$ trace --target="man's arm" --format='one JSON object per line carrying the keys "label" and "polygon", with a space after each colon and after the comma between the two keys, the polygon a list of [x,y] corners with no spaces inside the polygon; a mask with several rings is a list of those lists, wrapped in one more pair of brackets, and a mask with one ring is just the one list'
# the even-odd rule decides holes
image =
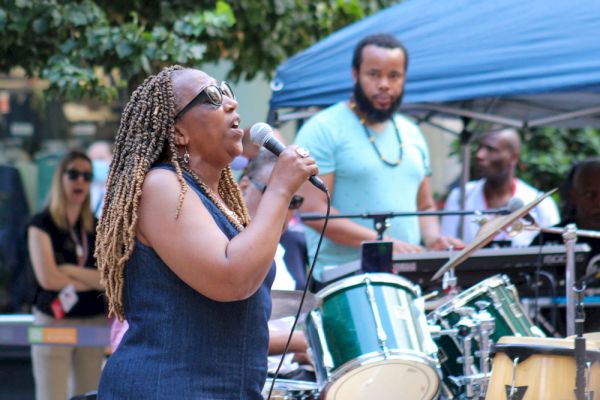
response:
{"label": "man's arm", "polygon": [[[342,218],[329,220],[325,236],[336,243],[349,246],[358,247],[364,241],[372,241],[377,239],[377,234],[375,230],[367,228],[348,219]],[[300,212],[307,213],[312,213],[325,214],[327,209],[326,195],[309,183],[302,186],[302,193],[305,199]],[[406,253],[423,251],[420,247],[412,244],[391,239],[386,237],[385,240],[392,240],[394,243],[394,252],[402,252]],[[321,175],[320,177],[329,189],[331,198],[333,198],[334,192],[335,173]],[[315,221],[304,221],[305,224],[319,233],[323,228],[324,220],[319,220]],[[340,214],[340,211],[331,206],[331,214]]]}
{"label": "man's arm", "polygon": [[[457,247],[464,247],[464,243],[458,239],[453,237],[441,236],[440,231],[439,220],[437,216],[421,216],[419,219],[420,228],[423,242],[428,249],[437,250],[447,250],[450,246]],[[431,191],[430,181],[430,177],[425,177],[420,185],[417,197],[417,205],[419,211],[434,211],[436,210]]]}

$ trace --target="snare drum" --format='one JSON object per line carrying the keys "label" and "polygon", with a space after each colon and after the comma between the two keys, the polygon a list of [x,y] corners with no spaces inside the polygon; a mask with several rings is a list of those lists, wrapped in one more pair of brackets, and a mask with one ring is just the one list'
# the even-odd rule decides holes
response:
{"label": "snare drum", "polygon": [[[528,400],[556,400],[575,399],[576,367],[574,355],[574,340],[564,339],[538,338],[527,337],[502,337],[495,348],[491,378],[487,391],[486,400],[504,400],[508,398],[507,393],[512,392],[515,399]],[[592,363],[589,372],[589,382],[586,390],[600,393],[600,351],[587,349],[586,360]]]}
{"label": "snare drum", "polygon": [[398,398],[415,399],[432,399],[437,396],[440,386],[440,379],[435,356],[437,349],[427,329],[423,308],[418,306],[416,299],[420,293],[419,288],[403,278],[394,275],[377,273],[353,276],[329,285],[317,294],[322,300],[321,306],[308,314],[304,328],[313,356],[317,378],[320,385],[322,398],[328,400],[387,399]]}
{"label": "snare drum", "polygon": [[[317,384],[312,382],[296,380],[278,379],[275,382],[274,388],[271,394],[270,400],[319,400],[319,392]],[[264,399],[268,399],[269,392],[272,384],[272,379],[267,379],[262,394]]]}
{"label": "snare drum", "polygon": [[[476,310],[481,306],[495,318],[495,331],[490,335],[490,339],[494,344],[501,336],[524,336],[545,337],[544,333],[532,322],[521,305],[516,289],[506,275],[495,275],[462,292],[430,313],[427,317],[430,324],[440,326],[444,329],[453,329],[461,317],[457,310],[464,307],[470,307]],[[463,366],[456,360],[463,355],[456,338],[447,335],[443,335],[435,340],[439,348],[439,358],[444,378],[444,382],[455,395],[463,391],[451,377],[464,376]],[[479,372],[478,368],[471,373]],[[475,351],[479,350],[476,345]]]}

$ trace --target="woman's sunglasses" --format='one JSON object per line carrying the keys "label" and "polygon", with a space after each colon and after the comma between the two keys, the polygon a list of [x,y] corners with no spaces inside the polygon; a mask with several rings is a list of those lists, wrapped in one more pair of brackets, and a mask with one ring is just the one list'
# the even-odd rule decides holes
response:
{"label": "woman's sunglasses", "polygon": [[[304,200],[304,196],[294,194],[292,198],[288,207],[288,209],[293,210],[299,209],[302,205]],[[264,184],[255,180],[255,179],[248,176],[248,178],[257,189],[263,193],[264,193],[267,187],[268,186]]]}
{"label": "woman's sunglasses", "polygon": [[203,89],[185,106],[175,115],[175,121],[177,121],[184,113],[188,111],[197,104],[202,103],[209,103],[219,108],[223,103],[223,95],[231,99],[235,100],[235,96],[233,90],[227,82],[223,81],[219,86],[215,85],[209,85]]}
{"label": "woman's sunglasses", "polygon": [[76,181],[80,176],[83,177],[84,181],[87,182],[91,182],[93,178],[93,174],[90,172],[85,172],[74,169],[69,169],[64,172],[67,176],[69,180],[74,181]]}

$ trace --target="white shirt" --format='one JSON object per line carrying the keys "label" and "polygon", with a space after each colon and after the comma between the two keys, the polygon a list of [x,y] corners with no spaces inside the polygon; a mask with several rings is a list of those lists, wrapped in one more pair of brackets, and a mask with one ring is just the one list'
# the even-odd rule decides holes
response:
{"label": "white shirt", "polygon": [[[281,244],[278,244],[274,260],[276,265],[276,275],[272,287],[273,290],[294,290],[296,286],[295,281],[289,272],[284,261],[285,250]],[[269,330],[273,332],[282,331],[289,333],[294,321],[294,317],[288,317],[269,321]],[[280,371],[282,375],[293,371],[298,368],[298,364],[292,361],[295,353],[287,353]],[[281,355],[268,356],[268,372],[273,373],[275,372],[280,361]]]}
{"label": "white shirt", "polygon": [[[529,212],[540,227],[548,227],[559,223],[560,219],[558,209],[553,199],[548,197]],[[485,179],[468,182],[465,189],[465,210],[486,210],[487,206],[483,191]],[[543,194],[520,179],[516,179],[514,198],[520,199],[524,204],[528,204]],[[493,240],[510,240],[513,247],[527,247],[538,233],[534,231],[525,231],[512,238],[505,232],[499,233]],[[461,215],[442,216],[441,227],[441,235],[448,236],[461,237],[458,229]],[[475,215],[465,215],[462,240],[467,244],[473,241],[480,227],[474,220]],[[445,207],[445,211],[455,211],[460,210],[459,202],[460,196],[460,188],[454,188],[449,195]],[[486,215],[486,218],[494,218],[494,215]]]}

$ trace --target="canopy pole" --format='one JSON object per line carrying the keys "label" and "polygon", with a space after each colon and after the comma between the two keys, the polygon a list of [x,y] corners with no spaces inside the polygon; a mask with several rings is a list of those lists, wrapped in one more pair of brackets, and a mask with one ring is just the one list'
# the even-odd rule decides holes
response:
{"label": "canopy pole", "polygon": [[[468,129],[468,125],[471,120],[467,116],[462,118],[463,126],[459,136],[462,162],[462,170],[460,180],[460,192],[459,202],[460,210],[465,210],[466,196],[466,185],[470,178],[470,165],[471,161],[470,148],[470,144],[472,133]],[[465,236],[465,216],[461,215],[459,220],[458,231],[459,238],[464,240]]]}

